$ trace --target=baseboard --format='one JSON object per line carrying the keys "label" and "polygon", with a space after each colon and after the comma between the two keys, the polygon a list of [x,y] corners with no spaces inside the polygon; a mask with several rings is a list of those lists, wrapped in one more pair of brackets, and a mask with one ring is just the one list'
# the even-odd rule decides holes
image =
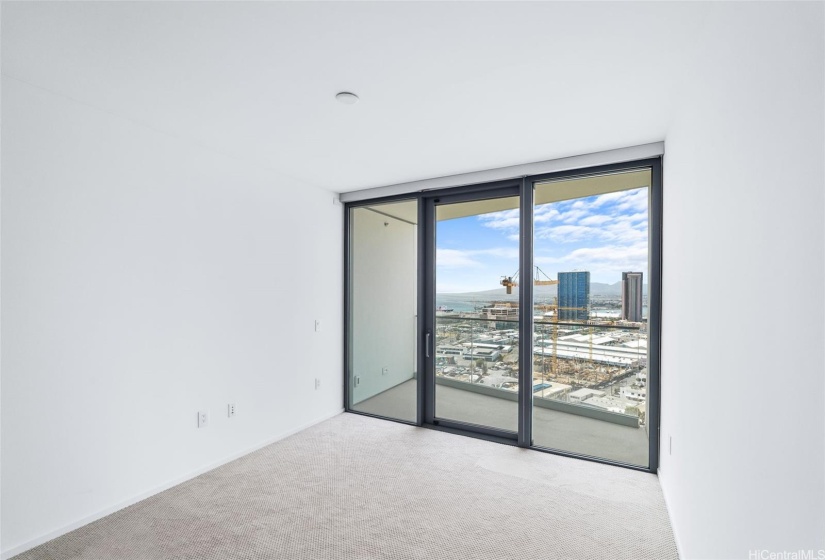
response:
{"label": "baseboard", "polygon": [[251,453],[345,412],[342,408],[333,413],[325,415],[310,422],[279,434],[239,452],[230,455],[137,495],[92,514],[58,529],[4,551],[0,552],[0,560],[6,560],[88,524],[175,486]]}
{"label": "baseboard", "polygon": [[665,490],[665,484],[662,483],[662,471],[660,466],[657,472],[657,474],[662,492],[664,501],[673,532],[674,540],[677,550],[678,557],[684,560],[683,548],[680,543],[679,537],[675,526],[671,508],[669,503],[667,493]]}

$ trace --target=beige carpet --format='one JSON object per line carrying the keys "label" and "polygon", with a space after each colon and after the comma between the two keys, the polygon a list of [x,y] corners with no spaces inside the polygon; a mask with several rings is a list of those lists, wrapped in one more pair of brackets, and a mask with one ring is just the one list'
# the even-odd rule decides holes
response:
{"label": "beige carpet", "polygon": [[678,558],[658,479],[654,475],[517,448],[351,414],[341,415],[15,557],[19,559],[198,559],[444,559],[663,559]]}

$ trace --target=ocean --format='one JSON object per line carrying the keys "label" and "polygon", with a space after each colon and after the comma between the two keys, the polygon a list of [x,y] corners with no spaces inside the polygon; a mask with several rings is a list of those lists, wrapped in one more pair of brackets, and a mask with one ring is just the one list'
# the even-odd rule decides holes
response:
{"label": "ocean", "polygon": [[[480,308],[487,307],[494,301],[505,301],[518,303],[518,294],[458,294],[436,293],[436,306],[448,309],[452,309],[456,312],[472,312]],[[599,317],[603,318],[619,316],[620,311],[612,309],[601,309],[596,305],[592,308],[593,318]],[[535,303],[553,303],[554,298],[546,297],[538,297]],[[648,313],[648,309],[646,305],[643,309],[643,316],[647,317]]]}

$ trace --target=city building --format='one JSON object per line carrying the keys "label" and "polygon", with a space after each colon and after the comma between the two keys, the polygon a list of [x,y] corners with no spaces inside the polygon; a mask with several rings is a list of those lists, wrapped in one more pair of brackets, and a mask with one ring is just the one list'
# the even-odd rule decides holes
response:
{"label": "city building", "polygon": [[556,400],[567,401],[572,387],[569,385],[556,382],[546,382],[534,384],[533,393],[534,397],[552,399]]}
{"label": "city building", "polygon": [[464,351],[464,359],[481,359],[487,362],[494,362],[501,356],[501,350],[489,348],[485,347],[471,346]]}
{"label": "city building", "polygon": [[495,329],[502,330],[513,327],[513,322],[518,320],[519,314],[518,306],[508,302],[493,302],[493,305],[482,310],[482,315],[489,320],[495,321],[492,325]]}
{"label": "city building", "polygon": [[460,346],[450,345],[441,345],[437,347],[436,351],[438,355],[449,356],[461,356],[464,352],[464,348]]}
{"label": "city building", "polygon": [[605,396],[605,392],[603,391],[587,388],[582,388],[573,391],[569,393],[569,402],[582,402],[592,397],[601,397]]}
{"label": "city building", "polygon": [[636,403],[633,403],[624,399],[611,396],[592,396],[580,402],[580,404],[597,408],[611,412],[621,414],[625,414],[629,406],[636,406]]}
{"label": "city building", "polygon": [[622,304],[621,319],[633,322],[641,322],[643,318],[643,272],[622,272]]}
{"label": "city building", "polygon": [[558,316],[560,321],[585,321],[589,320],[590,298],[590,271],[575,271],[571,272],[558,272]]}
{"label": "city building", "polygon": [[640,387],[626,386],[620,387],[620,397],[629,400],[640,402],[646,402],[646,389],[644,386]]}

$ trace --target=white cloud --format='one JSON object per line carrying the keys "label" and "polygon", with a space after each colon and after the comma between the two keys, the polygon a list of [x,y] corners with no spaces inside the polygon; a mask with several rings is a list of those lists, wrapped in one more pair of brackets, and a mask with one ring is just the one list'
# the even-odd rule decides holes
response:
{"label": "white cloud", "polygon": [[612,203],[620,201],[626,197],[628,191],[620,191],[605,194],[597,196],[595,200],[591,202],[591,207],[600,207],[605,204]]}
{"label": "white cloud", "polygon": [[646,221],[648,216],[646,209],[645,211],[623,216],[623,220],[624,219],[630,222]]}
{"label": "white cloud", "polygon": [[482,263],[472,258],[469,252],[451,249],[436,249],[436,262],[439,267],[450,268],[466,268],[470,267],[477,268],[483,266]]}
{"label": "white cloud", "polygon": [[617,210],[624,211],[632,210],[638,212],[647,212],[648,206],[648,191],[646,187],[630,191],[624,191],[628,194],[617,204]]}
{"label": "white cloud", "polygon": [[478,217],[484,226],[496,229],[518,229],[520,221],[520,216],[518,208],[511,210],[501,211],[488,214],[483,214]]}
{"label": "white cloud", "polygon": [[585,210],[579,208],[570,210],[559,215],[558,220],[567,223],[575,222],[588,216],[589,212]]}
{"label": "white cloud", "polygon": [[613,219],[611,216],[602,214],[597,214],[595,215],[591,215],[580,220],[578,224],[585,226],[598,226]]}
{"label": "white cloud", "polygon": [[582,269],[591,271],[592,280],[612,283],[620,280],[622,271],[648,271],[648,254],[647,239],[628,245],[613,245],[598,247],[588,247],[576,249],[559,257],[555,257],[544,255],[537,255],[535,259],[536,264],[543,267],[547,267],[548,271],[553,269],[562,270]]}
{"label": "white cloud", "polygon": [[600,230],[602,239],[609,241],[615,241],[628,242],[646,240],[648,236],[647,225],[646,221],[638,224],[634,224],[627,220],[620,220],[611,224],[607,224]]}
{"label": "white cloud", "polygon": [[535,232],[536,239],[549,239],[557,243],[569,243],[588,238],[598,237],[600,234],[600,230],[586,226],[570,225],[565,225],[537,228]]}
{"label": "white cloud", "polygon": [[[556,243],[593,242],[599,241],[610,242],[631,242],[647,238],[647,211],[630,214],[618,213],[612,208],[605,212],[589,214],[579,211],[573,211],[563,212],[558,216],[560,223],[554,221],[535,225],[535,235],[539,246],[539,240],[549,240]],[[624,196],[627,204],[636,203],[624,193],[616,193]],[[569,215],[576,219],[567,219]]]}
{"label": "white cloud", "polygon": [[494,248],[470,251],[473,255],[490,256],[505,259],[519,259],[519,249],[516,247],[504,247],[502,248]]}
{"label": "white cloud", "polygon": [[534,214],[534,222],[536,224],[549,222],[557,218],[560,214],[558,210],[551,204],[547,204],[536,207]]}
{"label": "white cloud", "polygon": [[646,243],[639,243],[629,246],[611,246],[582,248],[574,250],[562,258],[569,261],[586,262],[592,262],[596,261],[617,263],[618,262],[637,261],[640,259],[647,260],[648,248]]}
{"label": "white cloud", "polygon": [[[553,225],[557,222],[583,226],[597,226],[612,220],[632,219],[630,221],[640,221],[647,218],[648,193],[646,188],[608,193],[585,199],[538,205],[535,209],[534,220],[535,225]],[[519,209],[514,209],[482,215],[478,217],[484,226],[495,229],[517,230],[519,226]],[[593,210],[601,210],[607,205],[606,211],[597,213]]]}
{"label": "white cloud", "polygon": [[[648,188],[642,188],[536,206],[534,216],[536,263],[552,276],[559,271],[579,269],[590,270],[593,281],[613,283],[621,279],[621,272],[633,270],[648,271]],[[454,248],[437,250],[438,291],[469,291],[497,287],[501,275],[511,273],[518,267],[519,209],[512,209],[478,216],[477,225],[499,232],[495,237],[501,246],[482,249],[462,250]]]}
{"label": "white cloud", "polygon": [[436,263],[438,267],[451,268],[478,268],[486,266],[485,259],[493,258],[498,259],[511,260],[519,258],[519,252],[518,248],[502,247],[477,250],[461,250],[437,248],[436,253]]}
{"label": "white cloud", "polygon": [[632,210],[639,211],[646,211],[648,204],[648,191],[647,187],[643,187],[637,189],[608,193],[598,196],[589,206],[598,208],[607,204],[613,205],[620,211]]}

